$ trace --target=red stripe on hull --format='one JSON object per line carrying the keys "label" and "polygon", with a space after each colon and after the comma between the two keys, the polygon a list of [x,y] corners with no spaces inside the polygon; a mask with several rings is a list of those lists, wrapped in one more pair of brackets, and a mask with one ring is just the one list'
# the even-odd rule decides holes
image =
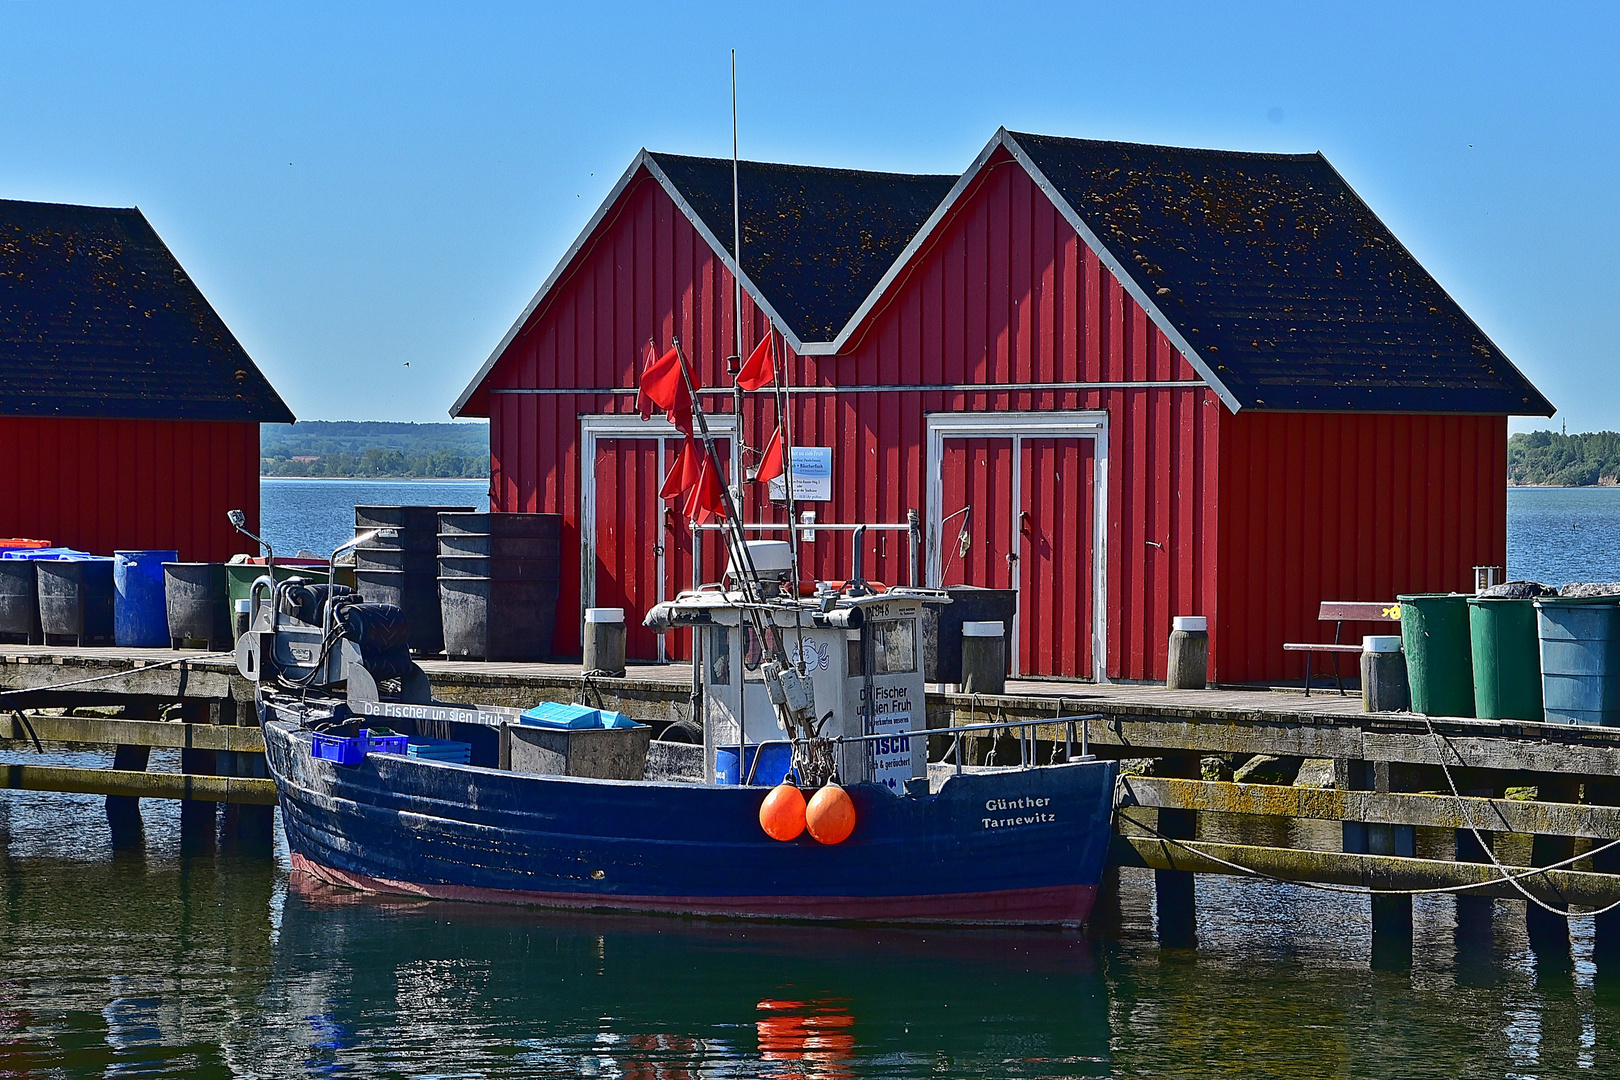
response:
{"label": "red stripe on hull", "polygon": [[604,910],[725,917],[989,925],[1081,925],[1088,917],[1096,895],[1095,885],[1075,885],[922,896],[865,897],[689,897],[585,895],[401,882],[338,870],[293,852],[292,868],[333,885],[364,891],[448,900],[600,911]]}

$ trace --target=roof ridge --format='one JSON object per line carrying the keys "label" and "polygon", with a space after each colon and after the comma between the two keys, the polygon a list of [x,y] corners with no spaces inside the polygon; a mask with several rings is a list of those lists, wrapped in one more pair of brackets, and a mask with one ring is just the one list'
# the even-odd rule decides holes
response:
{"label": "roof ridge", "polygon": [[[939,173],[923,173],[860,169],[847,167],[811,165],[782,162],[771,162],[748,159],[738,159],[738,165],[769,169],[893,178],[898,179],[921,179],[930,180],[959,177],[960,173],[951,172]],[[657,160],[671,159],[730,167],[732,159],[647,150],[647,154]]]}
{"label": "roof ridge", "polygon": [[1060,143],[1092,145],[1102,147],[1120,147],[1167,152],[1216,155],[1226,158],[1243,158],[1266,160],[1298,161],[1315,157],[1326,158],[1320,150],[1294,153],[1283,152],[1235,150],[1204,147],[1190,147],[1156,143],[1147,143],[1124,140],[1100,139],[1014,131],[1007,128],[1007,133],[1015,139],[1034,139]]}

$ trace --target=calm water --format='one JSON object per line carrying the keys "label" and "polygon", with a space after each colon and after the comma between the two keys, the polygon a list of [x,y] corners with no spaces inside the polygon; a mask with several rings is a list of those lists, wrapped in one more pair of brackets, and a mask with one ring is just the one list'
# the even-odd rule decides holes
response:
{"label": "calm water", "polygon": [[1524,579],[1559,585],[1572,581],[1620,582],[1620,488],[1555,489],[1551,488],[1521,488],[1508,491],[1508,571],[1510,579]]}
{"label": "calm water", "polygon": [[[144,849],[113,853],[99,797],[0,791],[0,1077],[297,1076],[706,1078],[710,1077],[1547,1077],[1620,1075],[1620,991],[1594,981],[1589,920],[1575,919],[1572,962],[1538,962],[1525,943],[1523,904],[1498,901],[1489,925],[1458,928],[1452,899],[1420,898],[1416,904],[1417,963],[1410,973],[1370,971],[1367,901],[1217,877],[1199,880],[1199,949],[1162,951],[1154,942],[1150,877],[1126,870],[1116,925],[1104,935],[895,932],[570,916],[452,904],[387,902],[312,885],[289,875],[285,855],[183,854],[177,805],[147,802]],[[1619,580],[1620,491],[1510,493],[1510,569],[1515,576]],[[265,526],[276,541],[320,551],[351,534],[353,502],[474,502],[479,486],[270,481],[264,485]],[[106,766],[109,753],[3,748],[3,759]]]}
{"label": "calm water", "polygon": [[280,556],[292,556],[302,549],[324,556],[354,535],[354,506],[359,505],[443,505],[470,506],[482,512],[488,509],[488,480],[403,482],[380,480],[314,480],[287,478],[265,478],[261,480],[261,514],[262,534]]}

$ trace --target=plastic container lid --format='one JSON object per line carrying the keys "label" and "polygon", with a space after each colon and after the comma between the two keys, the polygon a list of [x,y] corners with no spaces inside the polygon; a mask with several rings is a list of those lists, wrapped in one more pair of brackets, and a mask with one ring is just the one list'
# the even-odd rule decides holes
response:
{"label": "plastic container lid", "polygon": [[962,627],[963,637],[992,638],[1003,638],[1005,634],[1004,624],[999,621],[977,621],[975,622],[963,622]]}
{"label": "plastic container lid", "polygon": [[601,607],[599,608],[586,608],[584,620],[587,623],[623,623],[625,619],[625,612],[623,608],[615,607]]}
{"label": "plastic container lid", "polygon": [[1172,620],[1172,629],[1176,631],[1207,632],[1207,616],[1175,616]]}
{"label": "plastic container lid", "polygon": [[1362,637],[1362,652],[1367,653],[1394,653],[1402,651],[1402,637],[1398,635],[1372,635]]}

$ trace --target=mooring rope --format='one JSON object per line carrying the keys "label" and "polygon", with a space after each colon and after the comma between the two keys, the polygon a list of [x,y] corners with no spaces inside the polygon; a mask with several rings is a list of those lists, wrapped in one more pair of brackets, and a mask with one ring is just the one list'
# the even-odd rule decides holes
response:
{"label": "mooring rope", "polygon": [[[1462,892],[1499,884],[1496,879],[1457,885],[1407,889],[1391,889],[1305,881],[1284,877],[1223,859],[1180,839],[1167,836],[1143,822],[1116,810],[1116,815],[1126,822],[1141,829],[1153,839],[1176,846],[1191,854],[1253,877],[1323,891],[1361,895],[1424,895]],[[1497,864],[1504,879],[1514,882],[1567,866],[1620,844],[1619,838],[1595,849],[1546,866],[1528,868],[1516,874]],[[1554,913],[1572,917],[1603,914],[1619,905],[1588,912],[1574,912],[1550,908]]]}
{"label": "mooring rope", "polygon": [[1177,838],[1167,836],[1120,810],[1114,811],[1118,818],[1142,830],[1154,839],[1248,876],[1321,891],[1359,895],[1397,895],[1412,896],[1463,892],[1507,882],[1527,900],[1554,914],[1566,917],[1595,917],[1620,908],[1620,900],[1592,911],[1578,912],[1558,908],[1545,902],[1525,888],[1519,881],[1571,865],[1620,846],[1620,839],[1615,839],[1580,854],[1544,866],[1528,868],[1516,873],[1500,862],[1492,846],[1484,840],[1473,820],[1445,760],[1445,749],[1458,758],[1459,767],[1465,765],[1455,748],[1443,740],[1428,716],[1422,715],[1437,748],[1437,758],[1465,824],[1499,875],[1497,879],[1451,886],[1440,886],[1411,889],[1387,889],[1291,879],[1223,859]]}
{"label": "mooring rope", "polygon": [[[1496,856],[1493,846],[1481,836],[1463,799],[1445,759],[1445,750],[1449,749],[1458,760],[1459,766],[1464,766],[1461,756],[1450,742],[1442,737],[1427,714],[1422,714],[1428,731],[1436,746],[1437,758],[1462,817],[1477,844],[1485,853],[1504,880],[1508,881],[1529,901],[1554,914],[1568,916],[1572,913],[1567,909],[1559,909],[1536,897],[1518,883],[1518,878],[1510,874]],[[1566,861],[1571,862],[1588,858],[1619,845],[1620,839],[1616,839]],[[1620,909],[1620,900],[1603,908],[1580,914],[1593,916]]]}

